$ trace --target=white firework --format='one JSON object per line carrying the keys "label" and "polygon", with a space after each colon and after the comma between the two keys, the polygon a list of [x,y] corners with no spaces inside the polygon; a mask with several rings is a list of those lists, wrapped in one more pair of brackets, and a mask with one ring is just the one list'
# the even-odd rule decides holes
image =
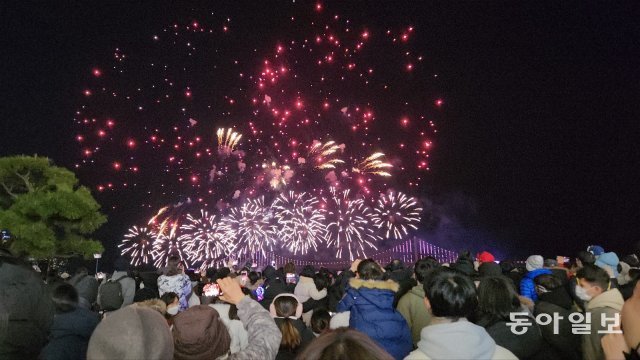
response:
{"label": "white firework", "polygon": [[327,230],[324,224],[325,217],[322,211],[318,207],[319,200],[313,196],[306,193],[296,193],[292,191],[282,194],[276,198],[272,205],[274,212],[274,216],[277,221],[279,231],[278,233],[279,239],[288,250],[294,254],[299,252],[303,255],[312,249],[317,250],[318,245],[323,243]]}
{"label": "white firework", "polygon": [[224,229],[225,235],[228,239],[232,239],[236,250],[233,255],[237,256],[250,255],[258,253],[265,255],[265,251],[272,251],[275,242],[274,229],[271,223],[271,215],[268,208],[264,207],[264,199],[261,197],[257,199],[250,200],[239,208],[233,208],[228,215],[223,218],[221,225]]}
{"label": "white firework", "polygon": [[326,242],[328,247],[336,247],[336,257],[341,258],[348,253],[350,261],[358,258],[366,258],[369,250],[377,250],[375,242],[381,239],[373,229],[372,218],[372,211],[364,203],[362,199],[349,199],[349,190],[339,191],[332,187],[330,191],[332,195],[327,201],[327,215],[326,213],[327,225]]}
{"label": "white firework", "polygon": [[169,232],[169,235],[161,234],[157,235],[153,245],[152,256],[154,260],[154,264],[157,268],[161,268],[167,266],[169,257],[175,255],[177,256],[188,265],[184,246],[179,239],[176,237],[174,232]]}
{"label": "white firework", "polygon": [[131,264],[135,266],[151,263],[153,258],[152,253],[153,244],[155,239],[155,234],[152,230],[145,227],[140,227],[134,226],[128,230],[118,247],[121,248],[121,255],[127,255],[131,260]]}
{"label": "white firework", "polygon": [[226,257],[234,248],[229,240],[225,235],[225,230],[219,225],[215,215],[210,215],[202,209],[199,217],[195,217],[190,214],[187,215],[186,222],[180,228],[181,234],[177,240],[184,246],[185,252],[192,263],[199,262],[202,269],[213,267],[218,263],[220,259]]}
{"label": "white firework", "polygon": [[406,237],[411,229],[416,230],[419,222],[422,209],[416,199],[408,196],[401,192],[390,191],[386,194],[382,194],[378,200],[374,209],[374,213],[373,218],[375,226],[385,232],[384,238],[388,239],[391,238],[400,240]]}

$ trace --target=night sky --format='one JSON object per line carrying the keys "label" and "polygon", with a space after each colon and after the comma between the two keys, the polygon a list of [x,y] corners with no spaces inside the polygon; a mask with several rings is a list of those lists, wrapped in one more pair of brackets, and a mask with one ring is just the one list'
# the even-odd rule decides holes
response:
{"label": "night sky", "polygon": [[[570,255],[592,243],[623,252],[638,241],[639,200],[636,176],[639,157],[637,104],[640,93],[640,68],[638,64],[640,32],[640,13],[632,1],[594,5],[543,1],[527,4],[504,2],[354,1],[322,4],[326,9],[365,24],[412,24],[419,32],[419,46],[439,75],[438,90],[445,102],[438,119],[430,167],[419,192],[440,204],[446,216],[455,217],[457,224],[487,243],[487,249],[521,258],[534,251],[549,255]],[[286,18],[312,12],[315,2],[224,2],[194,7],[166,1],[142,2],[43,2],[17,1],[0,5],[2,36],[0,155],[35,154],[51,157],[57,164],[72,168],[79,158],[72,117],[80,102],[83,86],[92,67],[110,58],[115,47],[134,49],[172,22],[198,19],[200,12],[232,17],[234,30],[251,38],[248,49],[260,44],[270,48],[281,36],[296,33]],[[108,213],[111,220],[97,235],[106,244],[115,244],[130,225],[127,220],[136,213],[131,199],[115,193],[96,197],[103,204],[118,203],[123,210]],[[473,251],[483,250],[476,240],[470,246]],[[84,184],[94,179],[80,177]]]}

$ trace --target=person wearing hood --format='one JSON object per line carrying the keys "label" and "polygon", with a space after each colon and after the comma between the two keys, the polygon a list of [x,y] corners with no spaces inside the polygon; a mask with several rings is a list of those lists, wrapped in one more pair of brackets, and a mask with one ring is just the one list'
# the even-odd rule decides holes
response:
{"label": "person wearing hood", "polygon": [[98,293],[98,282],[94,276],[90,276],[86,267],[81,266],[76,269],[75,275],[68,280],[68,283],[75,287],[79,296],[79,306],[83,307],[86,309],[91,309],[93,304],[96,302]]}
{"label": "person wearing hood", "polygon": [[591,314],[592,323],[590,333],[583,335],[582,344],[583,359],[588,360],[602,359],[604,355],[601,343],[601,339],[603,335],[598,331],[603,331],[608,328],[602,324],[603,317],[611,319],[619,315],[624,303],[623,297],[618,289],[610,288],[610,278],[608,273],[602,268],[595,266],[585,266],[576,274],[579,284],[576,288],[576,295],[586,302],[586,312]]}
{"label": "person wearing hood", "polygon": [[618,272],[619,259],[616,253],[612,252],[607,252],[600,255],[596,260],[595,265],[605,270],[609,274],[610,280],[610,287],[616,288],[618,284],[617,282]]}
{"label": "person wearing hood", "polygon": [[73,286],[69,284],[61,284],[53,290],[52,297],[56,312],[51,329],[50,338],[49,342],[43,350],[41,354],[40,358],[44,360],[53,360],[58,359],[62,360],[85,359],[89,340],[99,321],[97,314],[78,306],[79,297],[77,292]]}
{"label": "person wearing hood", "polygon": [[551,347],[555,353],[554,358],[560,359],[577,360],[581,359],[581,339],[579,335],[572,332],[572,324],[569,320],[569,316],[574,310],[573,301],[566,288],[558,278],[552,275],[544,274],[535,278],[536,291],[539,299],[535,304],[534,313],[536,317],[542,314],[553,317],[558,314],[558,327],[556,332],[553,321],[546,325],[539,324],[543,337]]}
{"label": "person wearing hood", "polygon": [[532,255],[527,258],[526,263],[526,268],[527,272],[522,279],[520,283],[520,295],[528,298],[535,302],[537,299],[537,295],[535,291],[535,287],[534,280],[537,276],[544,274],[553,274],[549,269],[543,269],[544,261],[543,256],[537,255]]}
{"label": "person wearing hood", "polygon": [[399,285],[391,280],[383,280],[384,271],[373,259],[365,259],[358,264],[356,278],[351,279],[345,295],[337,307],[337,312],[344,312],[349,311],[349,326],[368,335],[396,359],[402,359],[411,351],[412,347],[411,333],[406,321],[398,311],[393,307],[394,297]]}
{"label": "person wearing hood", "polygon": [[264,296],[262,301],[260,302],[263,307],[268,310],[270,305],[278,294],[288,293],[284,278],[280,276],[274,267],[269,265],[263,270],[263,274],[265,278],[264,287]]}
{"label": "person wearing hood", "polygon": [[421,338],[417,345],[417,349],[409,354],[404,360],[441,359],[518,359],[510,351],[496,344],[495,342],[483,327],[471,323],[467,319],[476,310],[478,303],[475,286],[469,277],[456,271],[442,267],[431,272],[424,284],[425,295],[424,304],[432,316],[431,324],[421,330]]}
{"label": "person wearing hood", "polygon": [[432,257],[427,257],[417,261],[414,267],[414,275],[419,285],[415,286],[399,300],[397,309],[405,319],[411,331],[413,343],[415,347],[420,339],[421,330],[430,323],[431,316],[424,305],[424,301],[425,294],[423,285],[429,272],[433,269],[440,267],[440,265],[436,259]]}
{"label": "person wearing hood", "polygon": [[313,332],[309,329],[301,319],[302,313],[302,304],[294,294],[283,293],[277,296],[270,306],[270,313],[281,332],[282,338],[279,351],[275,359],[280,360],[294,359],[314,338]]}
{"label": "person wearing hood", "polygon": [[451,268],[459,271],[469,276],[475,276],[475,265],[472,259],[469,251],[462,251],[459,256],[455,263],[451,264]]}

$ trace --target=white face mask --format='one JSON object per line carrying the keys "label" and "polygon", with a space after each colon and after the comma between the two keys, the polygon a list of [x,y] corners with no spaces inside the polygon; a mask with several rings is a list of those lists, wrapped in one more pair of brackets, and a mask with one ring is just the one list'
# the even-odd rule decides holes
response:
{"label": "white face mask", "polygon": [[578,285],[577,285],[575,289],[576,295],[578,298],[584,301],[590,301],[592,298],[592,296],[587,293],[586,289]]}
{"label": "white face mask", "polygon": [[171,306],[167,307],[167,313],[173,316],[177,315],[177,314],[179,311],[179,306],[177,305],[173,306]]}

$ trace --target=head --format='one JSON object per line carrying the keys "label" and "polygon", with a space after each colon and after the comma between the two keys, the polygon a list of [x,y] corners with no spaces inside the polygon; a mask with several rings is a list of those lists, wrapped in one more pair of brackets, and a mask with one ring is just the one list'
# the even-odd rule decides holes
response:
{"label": "head", "polygon": [[77,268],[75,272],[76,275],[87,275],[88,273],[88,269],[86,268],[87,267],[81,266]]}
{"label": "head", "polygon": [[87,360],[108,359],[171,359],[174,355],[174,344],[169,327],[163,317],[158,311],[142,306],[127,306],[112,313],[101,321],[91,336],[88,347]]}
{"label": "head", "polygon": [[279,323],[279,327],[282,334],[281,347],[292,350],[297,348],[301,345],[302,338],[300,333],[294,325],[293,320],[300,317],[302,314],[302,304],[298,301],[296,297],[290,294],[281,294],[275,298],[270,308],[272,315],[275,313],[275,317],[284,319]]}
{"label": "head", "polygon": [[485,262],[480,265],[478,269],[478,273],[480,277],[500,276],[502,275],[502,271],[500,267],[497,263],[493,262]]}
{"label": "head", "polygon": [[477,258],[478,262],[483,263],[489,262],[493,262],[495,261],[495,257],[490,253],[486,251],[484,251],[482,252],[477,254]]}
{"label": "head", "polygon": [[358,265],[357,270],[357,277],[364,280],[382,280],[384,276],[384,272],[380,266],[375,260],[371,259],[366,259],[361,261]]}
{"label": "head", "polygon": [[171,276],[176,275],[181,273],[181,271],[180,267],[181,261],[180,259],[177,255],[173,255],[168,258],[168,262],[167,266],[164,271],[164,275]]}
{"label": "head", "polygon": [[161,300],[166,304],[167,310],[167,314],[172,316],[177,314],[179,310],[180,306],[179,298],[177,294],[173,292],[169,292],[165,293],[161,296]]}
{"label": "head", "polygon": [[502,320],[508,322],[511,312],[517,311],[520,307],[520,302],[516,291],[511,280],[502,276],[485,277],[481,280],[477,290],[478,296],[478,305],[477,309],[481,316],[481,321],[487,321],[486,325],[479,323],[479,325],[484,326],[489,325],[489,322]]}
{"label": "head", "polygon": [[285,264],[284,268],[284,272],[287,273],[296,273],[296,270],[295,265],[293,262],[289,262]]}
{"label": "head", "polygon": [[146,307],[154,310],[157,311],[164,316],[166,313],[167,307],[165,303],[161,300],[156,298],[157,299],[153,299],[142,301],[143,302],[138,302],[134,305],[137,306]]}
{"label": "head", "polygon": [[589,247],[588,245],[587,251],[592,253],[596,258],[605,252],[603,248],[604,247],[602,247],[598,245],[590,245]]}
{"label": "head", "polygon": [[321,334],[330,330],[330,326],[331,314],[325,309],[321,308],[314,310],[310,322],[312,331],[317,334]]}
{"label": "head", "polygon": [[466,275],[452,269],[442,267],[432,271],[424,285],[425,295],[424,303],[428,310],[435,316],[455,320],[468,317],[476,308],[478,304],[478,300],[476,294],[476,288],[472,280]]}
{"label": "head", "polygon": [[375,342],[365,334],[353,329],[343,327],[323,334],[310,343],[298,357],[299,359],[314,360],[391,360],[394,358],[390,355]]}
{"label": "head", "polygon": [[329,286],[329,280],[327,276],[323,274],[319,273],[317,273],[313,275],[313,280],[317,290],[321,291]]}
{"label": "head", "polygon": [[78,306],[79,297],[77,292],[75,288],[71,285],[67,283],[62,283],[55,288],[52,293],[52,298],[55,308],[58,313],[64,313],[72,311]]}
{"label": "head", "polygon": [[389,271],[393,271],[400,270],[404,269],[404,263],[399,259],[395,259],[389,263],[386,268]]}
{"label": "head", "polygon": [[543,267],[548,268],[557,267],[558,265],[558,263],[556,259],[552,259],[548,258],[550,259],[544,259]]}
{"label": "head", "polygon": [[584,250],[579,252],[576,258],[576,264],[578,268],[582,268],[586,265],[594,265],[596,260],[595,255],[591,252]]}
{"label": "head", "polygon": [[511,260],[500,261],[500,266],[502,273],[506,275],[507,274],[516,268]]}
{"label": "head", "polygon": [[174,360],[215,359],[228,353],[230,348],[231,339],[227,328],[220,318],[218,311],[207,305],[197,305],[188,309],[174,318],[172,331],[175,349],[174,356]]}
{"label": "head", "polygon": [[253,271],[252,271],[248,273],[248,278],[250,282],[251,285],[255,285],[256,283],[260,278],[259,274],[257,272]]}
{"label": "head", "polygon": [[562,287],[562,281],[557,277],[551,274],[543,274],[534,278],[535,289],[537,294],[540,295],[550,292]]}
{"label": "head", "polygon": [[316,271],[314,267],[310,265],[305,265],[300,275],[301,276],[307,277],[309,278],[313,278],[316,273]]}
{"label": "head", "polygon": [[415,263],[414,270],[414,274],[417,282],[423,284],[430,270],[440,267],[439,262],[433,257],[426,257],[421,259],[420,259]]}
{"label": "head", "polygon": [[598,296],[609,289],[610,281],[609,274],[603,269],[594,265],[585,266],[577,272],[576,277],[578,280],[578,286],[576,286],[576,294],[581,300],[588,301]]}
{"label": "head", "polygon": [[114,270],[117,271],[123,271],[125,272],[129,270],[129,262],[126,257],[120,256],[115,260],[114,265]]}
{"label": "head", "polygon": [[532,271],[543,268],[544,262],[544,258],[540,255],[532,255],[527,258],[526,263],[526,267],[527,271]]}

